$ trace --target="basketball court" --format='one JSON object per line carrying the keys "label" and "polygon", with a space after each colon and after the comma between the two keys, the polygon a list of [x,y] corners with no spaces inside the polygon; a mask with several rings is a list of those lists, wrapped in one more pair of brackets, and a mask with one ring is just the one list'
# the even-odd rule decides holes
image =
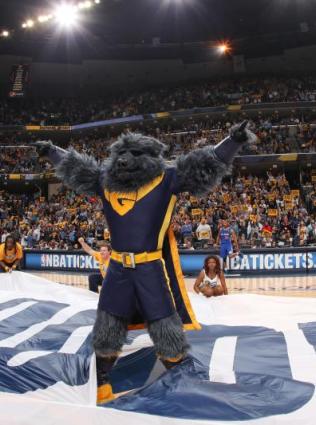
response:
{"label": "basketball court", "polygon": [[[246,294],[254,294],[274,296],[299,297],[316,297],[316,276],[303,274],[301,275],[296,275],[252,277],[244,277],[226,276],[226,283],[228,288],[229,294],[239,293]],[[88,288],[88,274],[53,272],[29,272],[33,274],[58,283],[86,289]],[[193,293],[193,287],[195,279],[191,277],[186,277],[185,279],[188,291]]]}

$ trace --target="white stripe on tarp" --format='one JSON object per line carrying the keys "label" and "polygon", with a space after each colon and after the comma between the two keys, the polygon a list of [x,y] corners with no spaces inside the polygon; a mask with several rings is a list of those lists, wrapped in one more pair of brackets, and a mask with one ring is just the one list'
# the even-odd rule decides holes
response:
{"label": "white stripe on tarp", "polygon": [[52,353],[52,351],[26,351],[17,354],[8,361],[7,364],[10,367],[15,367],[20,366],[27,362],[36,358],[37,358],[48,355]]}
{"label": "white stripe on tarp", "polygon": [[233,370],[237,338],[236,336],[226,337],[218,338],[215,343],[210,362],[210,367],[209,371],[210,381],[215,382],[220,382],[230,384],[236,383],[236,379],[235,374]]}
{"label": "white stripe on tarp", "polygon": [[[60,353],[75,354],[79,349],[82,345],[92,330],[92,326],[84,326],[75,330],[66,341],[59,351]],[[10,359],[7,364],[11,367],[20,366],[29,361],[40,357],[48,355],[54,352],[49,350],[43,351],[28,351],[19,353]]]}
{"label": "white stripe on tarp", "polygon": [[23,302],[13,307],[7,308],[1,311],[0,312],[0,321],[4,320],[20,312],[37,303],[37,301],[26,301],[28,302]]}
{"label": "white stripe on tarp", "polygon": [[93,326],[83,326],[74,330],[74,331],[66,341],[59,351],[61,353],[66,353],[73,354],[77,352],[84,342],[92,330]]}
{"label": "white stripe on tarp", "polygon": [[288,353],[293,379],[301,381],[308,382],[316,384],[316,353],[313,347],[306,339],[302,330],[298,329],[296,330],[284,331],[284,334],[287,346]]}
{"label": "white stripe on tarp", "polygon": [[11,336],[1,341],[0,342],[0,347],[6,347],[13,348],[22,342],[26,341],[41,331],[45,328],[50,325],[58,325],[64,323],[68,319],[78,313],[82,311],[82,307],[74,306],[69,306],[56,313],[55,315],[48,320],[35,324],[27,329],[21,332]]}
{"label": "white stripe on tarp", "polygon": [[124,357],[133,353],[145,347],[149,347],[153,346],[153,343],[148,333],[144,333],[144,334],[139,335],[135,338],[134,339],[131,344],[124,344],[122,351],[120,354],[120,358]]}

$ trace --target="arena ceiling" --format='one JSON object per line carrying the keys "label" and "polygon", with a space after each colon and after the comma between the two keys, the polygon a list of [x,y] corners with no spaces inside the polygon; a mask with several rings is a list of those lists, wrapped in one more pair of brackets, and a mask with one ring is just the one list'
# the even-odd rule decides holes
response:
{"label": "arena ceiling", "polygon": [[[254,37],[272,35],[276,38],[296,38],[295,34],[304,33],[306,40],[316,32],[316,0],[100,0],[100,4],[85,13],[78,28],[66,34],[56,33],[55,25],[39,25],[27,31],[21,29],[21,23],[30,17],[35,17],[58,4],[60,0],[0,0],[1,15],[0,20],[0,29],[10,28],[12,36],[5,40],[0,40],[0,53],[8,53],[12,52],[20,54],[25,51],[25,43],[36,50],[39,45],[45,47],[46,42],[53,42],[58,50],[75,46],[80,52],[109,47],[121,45],[151,45],[154,38],[162,45],[166,43],[184,43],[215,40],[231,40],[244,39],[249,40]],[[75,3],[79,1],[67,0]]]}

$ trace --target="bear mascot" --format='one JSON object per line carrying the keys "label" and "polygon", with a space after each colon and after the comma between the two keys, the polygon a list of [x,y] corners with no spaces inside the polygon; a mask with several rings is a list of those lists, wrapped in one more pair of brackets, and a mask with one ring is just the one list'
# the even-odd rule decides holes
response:
{"label": "bear mascot", "polygon": [[111,145],[109,158],[100,164],[93,157],[79,153],[70,147],[67,151],[47,141],[34,142],[39,156],[48,159],[55,167],[57,176],[65,185],[81,194],[97,195],[102,199],[104,212],[111,236],[112,251],[110,264],[102,286],[92,338],[96,356],[98,393],[97,401],[100,405],[114,399],[109,373],[118,357],[126,338],[128,329],[139,329],[146,326],[155,348],[156,353],[167,369],[177,365],[185,358],[189,347],[183,329],[199,329],[185,287],[175,240],[170,224],[178,193],[187,192],[193,195],[205,194],[227,174],[234,156],[243,144],[255,139],[255,135],[248,129],[246,121],[233,127],[229,136],[216,145],[200,148],[180,157],[171,165],[162,159],[166,146],[154,138],[132,133],[124,135]]}

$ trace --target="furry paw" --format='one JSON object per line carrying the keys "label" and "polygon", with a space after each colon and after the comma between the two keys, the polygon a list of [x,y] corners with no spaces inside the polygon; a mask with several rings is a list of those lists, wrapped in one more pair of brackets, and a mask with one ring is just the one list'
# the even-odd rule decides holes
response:
{"label": "furry paw", "polygon": [[230,134],[234,141],[242,144],[248,142],[246,143],[251,143],[255,142],[257,138],[256,135],[247,128],[248,123],[247,119],[240,124],[237,124],[232,127],[230,131]]}
{"label": "furry paw", "polygon": [[31,144],[31,145],[35,147],[38,154],[41,157],[47,156],[49,152],[52,148],[54,146],[51,141],[38,141]]}

